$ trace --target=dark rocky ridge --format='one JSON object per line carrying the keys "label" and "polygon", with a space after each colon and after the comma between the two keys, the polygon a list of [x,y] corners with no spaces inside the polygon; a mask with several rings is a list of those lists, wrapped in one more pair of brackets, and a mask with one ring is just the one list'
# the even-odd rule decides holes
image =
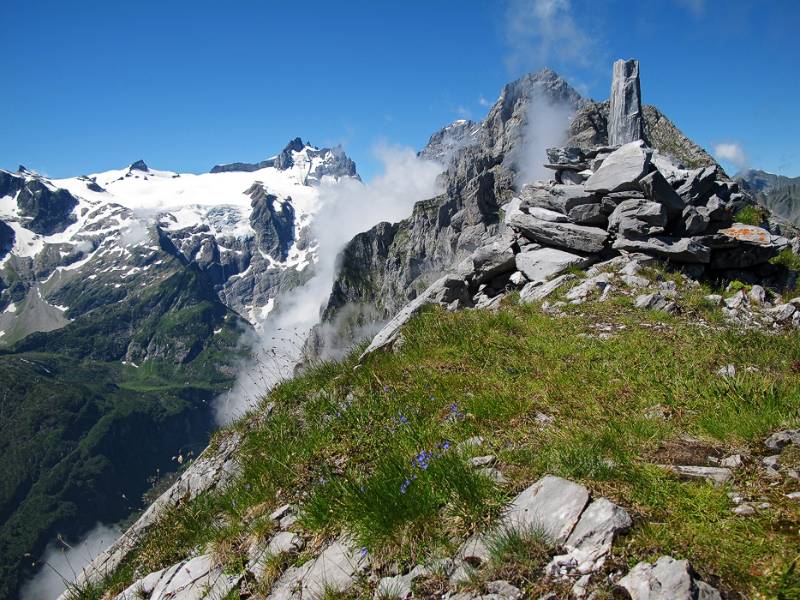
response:
{"label": "dark rocky ridge", "polygon": [[15,237],[14,230],[4,222],[0,220],[0,260],[12,249]]}
{"label": "dark rocky ridge", "polygon": [[735,179],[743,188],[754,196],[758,202],[772,213],[794,225],[800,228],[800,177],[792,178],[767,172],[760,170],[748,169],[736,175]]}
{"label": "dark rocky ridge", "polygon": [[[20,175],[16,175],[0,169],[0,197],[7,196],[14,196],[25,186],[25,177]],[[19,173],[25,173],[21,169]]]}
{"label": "dark rocky ridge", "polygon": [[235,172],[251,172],[274,166],[274,159],[268,159],[257,163],[251,163],[237,162],[219,165],[215,165],[210,171],[212,173]]}
{"label": "dark rocky ridge", "polygon": [[[644,121],[644,140],[652,147],[666,155],[671,156],[687,167],[693,168],[717,164],[711,155],[687,137],[655,106],[643,105],[642,109]],[[568,130],[567,146],[590,147],[608,145],[609,101],[599,102],[587,99],[577,111]]]}
{"label": "dark rocky ridge", "polygon": [[421,158],[447,164],[455,153],[462,148],[473,145],[477,142],[477,137],[480,131],[481,125],[471,120],[459,120],[445,127],[432,135],[425,147],[417,154]]}
{"label": "dark rocky ridge", "polygon": [[257,242],[260,249],[279,261],[285,260],[294,239],[295,213],[291,201],[291,196],[279,202],[277,196],[267,193],[262,184],[256,183],[247,190],[252,200],[251,205],[253,209],[250,218],[251,225],[256,232]]}
{"label": "dark rocky ridge", "polygon": [[274,157],[255,163],[238,162],[213,166],[210,173],[235,172],[251,172],[270,167],[274,167],[279,170],[287,170],[294,166],[293,153],[306,150],[310,159],[322,157],[323,163],[313,174],[317,181],[324,175],[339,177],[357,177],[356,166],[355,162],[346,155],[341,147],[327,148],[316,148],[298,137],[289,141],[280,153]]}
{"label": "dark rocky ridge", "polygon": [[49,235],[63,231],[68,226],[75,221],[72,211],[78,203],[77,199],[65,189],[53,189],[38,178],[32,178],[18,177],[6,172],[0,172],[0,196],[17,191],[16,201],[21,216],[26,218],[25,226],[33,232],[43,235]]}

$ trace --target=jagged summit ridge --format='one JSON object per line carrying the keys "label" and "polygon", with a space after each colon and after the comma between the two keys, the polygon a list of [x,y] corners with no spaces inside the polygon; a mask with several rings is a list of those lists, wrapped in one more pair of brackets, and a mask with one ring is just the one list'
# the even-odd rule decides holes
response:
{"label": "jagged summit ridge", "polygon": [[776,216],[787,221],[796,227],[800,227],[800,177],[791,178],[757,169],[748,169],[736,174],[735,179],[743,188],[754,195],[760,203],[768,209]]}
{"label": "jagged summit ridge", "polygon": [[431,135],[428,142],[424,148],[418,152],[418,156],[424,159],[436,161],[442,164],[447,164],[454,154],[461,149],[478,143],[478,136],[481,130],[481,124],[467,119],[459,119]]}
{"label": "jagged summit ridge", "polygon": [[538,103],[548,106],[556,106],[575,111],[585,103],[578,92],[563,78],[550,68],[544,68],[539,71],[527,74],[504,86],[497,100],[481,123],[465,119],[458,119],[432,135],[427,144],[419,153],[421,157],[438,161],[448,166],[452,158],[465,148],[480,147],[482,153],[499,157],[512,170],[516,168],[515,161],[520,159],[513,151],[521,146],[529,115],[529,107]]}
{"label": "jagged summit ridge", "polygon": [[280,171],[290,170],[295,167],[306,172],[305,183],[316,184],[321,182],[323,177],[358,177],[355,162],[347,156],[341,146],[319,148],[303,141],[299,136],[288,142],[286,146],[277,155],[257,163],[246,163],[240,162],[218,165],[211,169],[210,173],[237,172],[252,172],[272,167]]}
{"label": "jagged summit ridge", "polygon": [[148,172],[149,169],[145,161],[140,159],[131,164],[128,171],[137,171]]}

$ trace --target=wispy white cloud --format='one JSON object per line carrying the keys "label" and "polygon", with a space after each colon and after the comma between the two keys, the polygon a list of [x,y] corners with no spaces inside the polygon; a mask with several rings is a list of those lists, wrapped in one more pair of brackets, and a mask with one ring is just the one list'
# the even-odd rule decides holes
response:
{"label": "wispy white cloud", "polygon": [[458,106],[456,109],[456,113],[462,118],[466,119],[470,118],[472,114],[470,110],[467,108],[463,106]]}
{"label": "wispy white cloud", "polygon": [[678,3],[688,9],[696,17],[702,16],[705,12],[706,4],[705,0],[677,0]]}
{"label": "wispy white cloud", "polygon": [[[259,398],[278,381],[291,376],[294,366],[301,357],[302,346],[313,326],[319,322],[321,309],[330,295],[337,268],[337,257],[346,244],[356,235],[381,222],[396,222],[410,215],[415,202],[438,195],[442,191],[437,179],[443,168],[439,163],[418,158],[414,149],[381,144],[375,150],[376,156],[383,164],[383,171],[367,183],[346,179],[335,183],[324,181],[319,188],[320,207],[312,224],[318,245],[314,276],[303,285],[278,298],[275,308],[247,340],[252,349],[253,359],[237,369],[240,375],[232,389],[215,400],[215,410],[218,423],[227,424],[257,404]],[[324,336],[329,333],[324,327],[319,334]]]}
{"label": "wispy white cloud", "polygon": [[107,526],[99,523],[78,542],[72,546],[59,539],[48,544],[41,560],[42,566],[34,578],[24,584],[20,592],[21,600],[37,600],[57,598],[66,588],[67,582],[74,580],[81,569],[115,541],[121,533],[121,529],[117,525]]}
{"label": "wispy white cloud", "polygon": [[718,159],[726,161],[738,168],[741,169],[747,166],[748,162],[747,156],[741,144],[734,142],[725,142],[714,145],[713,150],[714,154]]}
{"label": "wispy white cloud", "polygon": [[491,102],[481,95],[478,100],[478,104],[483,107],[487,107],[491,105]]}
{"label": "wispy white cloud", "polygon": [[511,72],[550,65],[556,60],[562,63],[566,62],[580,66],[586,66],[590,64],[595,41],[575,20],[570,0],[510,0],[506,14],[505,34],[509,52],[506,58],[507,67]]}

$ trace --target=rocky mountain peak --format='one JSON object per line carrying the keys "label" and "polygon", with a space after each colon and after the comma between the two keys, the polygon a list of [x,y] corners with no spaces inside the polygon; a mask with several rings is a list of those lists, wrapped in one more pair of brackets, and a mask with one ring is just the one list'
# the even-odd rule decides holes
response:
{"label": "rocky mountain peak", "polygon": [[528,117],[528,108],[534,103],[542,103],[549,106],[564,107],[574,111],[583,103],[583,99],[575,89],[553,70],[546,68],[539,71],[527,74],[503,87],[500,96],[490,110],[484,122],[485,137],[483,143],[484,147],[496,156],[506,155],[514,148],[520,145]]}
{"label": "rocky mountain peak", "polygon": [[481,129],[481,124],[468,119],[459,119],[432,134],[427,144],[418,154],[420,158],[436,161],[446,165],[452,156],[460,149],[476,143]]}
{"label": "rocky mountain peak", "polygon": [[258,246],[261,250],[277,261],[285,261],[294,238],[295,216],[294,208],[290,196],[282,201],[276,196],[268,192],[261,182],[256,182],[244,192],[251,197],[252,212],[250,218],[251,227],[255,230]]}
{"label": "rocky mountain peak", "polygon": [[130,171],[138,170],[137,171],[149,172],[149,168],[144,161],[140,159],[131,164],[129,168],[129,172]]}
{"label": "rocky mountain peak", "polygon": [[294,165],[293,156],[293,152],[300,152],[307,146],[300,137],[296,137],[288,142],[282,151],[276,156],[274,166],[280,170],[285,170],[290,168]]}
{"label": "rocky mountain peak", "polygon": [[233,172],[250,172],[273,167],[281,171],[287,171],[296,167],[305,172],[302,176],[302,184],[307,185],[318,184],[322,177],[326,175],[333,177],[358,177],[355,162],[347,156],[340,146],[329,148],[318,148],[304,141],[299,136],[288,142],[279,154],[258,163],[247,163],[239,162],[217,165],[211,169],[210,173]]}
{"label": "rocky mountain peak", "polygon": [[582,99],[579,93],[564,79],[550,68],[544,68],[536,72],[529,73],[503,87],[499,101],[506,111],[521,99],[529,100],[542,97],[552,102],[562,102],[573,105],[578,104]]}

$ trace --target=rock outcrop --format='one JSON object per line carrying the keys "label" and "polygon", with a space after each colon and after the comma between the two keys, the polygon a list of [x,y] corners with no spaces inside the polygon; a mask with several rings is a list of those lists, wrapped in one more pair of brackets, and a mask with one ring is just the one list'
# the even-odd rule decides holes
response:
{"label": "rock outcrop", "polygon": [[40,235],[49,235],[61,232],[76,220],[72,211],[78,204],[78,200],[68,191],[54,186],[37,177],[19,177],[5,172],[5,182],[0,182],[0,195],[11,194],[17,190],[16,201],[19,212],[25,227]]}
{"label": "rock outcrop", "polygon": [[280,201],[277,196],[270,194],[260,182],[255,182],[245,193],[251,197],[252,211],[250,217],[250,223],[256,234],[256,240],[259,249],[278,261],[286,261],[295,233],[295,214],[290,196]]}
{"label": "rock outcrop", "polygon": [[721,600],[720,593],[714,588],[700,579],[686,560],[677,560],[669,556],[662,556],[653,564],[645,562],[640,562],[623,578],[619,581],[617,587],[625,591],[631,600]]}
{"label": "rock outcrop", "polygon": [[[268,559],[295,556],[304,546],[302,533],[298,534],[294,518],[287,522],[286,506],[269,516],[280,530],[251,545],[244,570],[228,574],[211,554],[200,554],[139,578],[113,600],[219,600],[241,586],[261,586],[265,600],[315,600],[332,593],[343,594],[360,585],[374,586],[374,598],[383,600],[411,598],[414,582],[420,578],[435,575],[448,578],[450,590],[447,597],[465,600],[521,600],[522,591],[502,579],[486,583],[487,594],[457,591],[469,573],[485,566],[490,557],[490,546],[507,535],[542,535],[546,544],[564,549],[565,553],[554,557],[539,576],[562,584],[580,581],[585,587],[602,568],[617,536],[625,533],[631,527],[631,519],[623,508],[602,497],[593,499],[588,489],[581,485],[555,476],[546,476],[521,492],[507,507],[489,531],[474,535],[464,542],[454,557],[434,559],[392,576],[376,577],[367,551],[358,547],[345,535],[329,541],[298,567],[284,560],[278,573],[267,574],[264,565]],[[637,582],[638,572],[631,571],[630,582]]]}
{"label": "rock outcrop", "polygon": [[211,168],[209,172],[212,173],[239,172],[252,172],[274,166],[275,158],[265,160],[255,163],[236,162],[216,165]]}

